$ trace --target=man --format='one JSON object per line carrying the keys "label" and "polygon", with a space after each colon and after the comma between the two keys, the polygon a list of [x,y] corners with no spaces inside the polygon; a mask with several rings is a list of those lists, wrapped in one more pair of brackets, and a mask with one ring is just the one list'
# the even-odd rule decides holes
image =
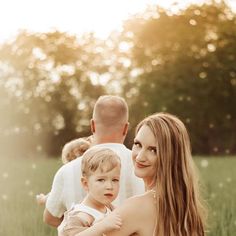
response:
{"label": "man", "polygon": [[[91,130],[93,134],[93,145],[97,145],[109,148],[118,154],[121,159],[121,168],[120,189],[118,197],[114,204],[119,204],[125,199],[134,195],[144,193],[144,183],[134,175],[131,155],[131,151],[123,145],[128,129],[128,107],[124,99],[120,97],[107,95],[99,97],[99,98],[95,104],[93,112],[93,117],[91,120]],[[73,203],[79,203],[84,198],[85,194],[82,189],[80,182],[81,178],[81,158],[78,158],[61,167],[55,175],[51,191],[48,197],[44,214],[44,222],[52,226],[57,227],[62,221],[64,212],[69,209],[70,209]]]}

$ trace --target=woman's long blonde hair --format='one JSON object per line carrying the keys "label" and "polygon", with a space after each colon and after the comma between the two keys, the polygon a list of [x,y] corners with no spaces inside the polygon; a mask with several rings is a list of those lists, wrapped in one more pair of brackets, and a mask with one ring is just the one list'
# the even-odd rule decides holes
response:
{"label": "woman's long blonde hair", "polygon": [[136,132],[144,125],[147,125],[153,133],[157,142],[157,157],[155,182],[157,215],[154,236],[204,236],[205,209],[201,202],[198,185],[198,179],[194,169],[195,168],[191,154],[190,142],[187,130],[182,122],[176,117],[170,114],[164,113],[158,113],[148,117],[139,123],[137,127]]}

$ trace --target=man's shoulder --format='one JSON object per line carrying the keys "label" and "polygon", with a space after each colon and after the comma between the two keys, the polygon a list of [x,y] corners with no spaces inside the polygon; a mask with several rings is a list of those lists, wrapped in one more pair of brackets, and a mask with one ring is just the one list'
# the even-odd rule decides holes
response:
{"label": "man's shoulder", "polygon": [[131,150],[127,148],[124,144],[118,143],[105,143],[101,144],[97,144],[96,146],[109,148],[114,151],[121,152],[129,154],[131,153]]}
{"label": "man's shoulder", "polygon": [[80,168],[81,164],[81,157],[78,158],[65,164],[61,166],[59,170],[58,170],[56,174],[59,175],[64,175],[64,174],[69,172],[70,173],[74,170],[72,169],[79,168]]}

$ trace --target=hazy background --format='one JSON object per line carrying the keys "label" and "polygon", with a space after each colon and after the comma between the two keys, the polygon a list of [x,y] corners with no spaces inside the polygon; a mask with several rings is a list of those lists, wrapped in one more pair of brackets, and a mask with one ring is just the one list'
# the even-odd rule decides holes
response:
{"label": "hazy background", "polygon": [[220,1],[184,1],[158,0],[154,1],[136,0],[125,1],[91,0],[84,1],[74,0],[59,1],[9,0],[0,2],[0,122],[0,203],[1,207],[0,228],[0,235],[11,236],[57,236],[56,230],[44,224],[42,220],[43,207],[36,206],[35,195],[41,192],[49,193],[54,174],[62,164],[60,160],[61,150],[65,143],[73,138],[90,135],[89,123],[94,103],[99,96],[105,94],[114,94],[123,96],[127,100],[130,110],[130,130],[125,143],[130,148],[132,144],[135,125],[144,117],[152,113],[161,111],[173,113],[181,118],[189,130],[195,160],[200,173],[200,185],[209,209],[207,236],[234,236],[236,231],[236,157],[236,12],[236,0]]}
{"label": "hazy background", "polygon": [[[231,7],[222,1],[209,1],[204,4],[183,6],[176,2],[165,9],[157,5],[150,5],[145,9],[134,15],[129,15],[118,30],[113,30],[106,38],[96,37],[96,32],[79,34],[58,29],[41,32],[21,29],[15,36],[11,36],[0,44],[0,108],[1,112],[0,123],[0,155],[15,156],[58,156],[63,145],[70,139],[90,134],[89,123],[94,102],[101,94],[117,94],[123,96],[127,101],[130,108],[130,134],[127,138],[126,143],[130,148],[133,137],[133,127],[145,116],[155,112],[163,111],[175,114],[184,121],[190,132],[194,154],[221,155],[230,155],[236,153],[236,108],[236,19]],[[67,9],[63,9],[65,14],[61,14],[60,23],[70,15],[70,21],[74,19],[73,25],[79,24],[76,19],[76,12],[69,13]],[[41,19],[44,26],[45,22],[44,16],[52,24],[51,19],[44,15],[42,5],[34,5],[34,11],[40,10],[41,18],[37,18],[39,26]],[[99,19],[98,15],[89,16],[94,21]],[[117,12],[125,6],[123,2],[117,8]],[[102,20],[109,22],[112,16],[110,15]],[[50,7],[53,19],[55,10]],[[54,2],[54,8],[61,7]],[[90,8],[93,12],[95,7],[91,4]],[[32,14],[32,23],[35,18]]]}

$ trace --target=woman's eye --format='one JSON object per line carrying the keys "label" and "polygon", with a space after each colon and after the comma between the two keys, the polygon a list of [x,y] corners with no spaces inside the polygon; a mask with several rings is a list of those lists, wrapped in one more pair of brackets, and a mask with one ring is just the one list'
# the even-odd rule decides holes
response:
{"label": "woman's eye", "polygon": [[150,151],[155,154],[157,153],[157,152],[156,148],[151,148]]}
{"label": "woman's eye", "polygon": [[137,147],[141,147],[141,144],[138,142],[134,142],[134,144],[133,145]]}

